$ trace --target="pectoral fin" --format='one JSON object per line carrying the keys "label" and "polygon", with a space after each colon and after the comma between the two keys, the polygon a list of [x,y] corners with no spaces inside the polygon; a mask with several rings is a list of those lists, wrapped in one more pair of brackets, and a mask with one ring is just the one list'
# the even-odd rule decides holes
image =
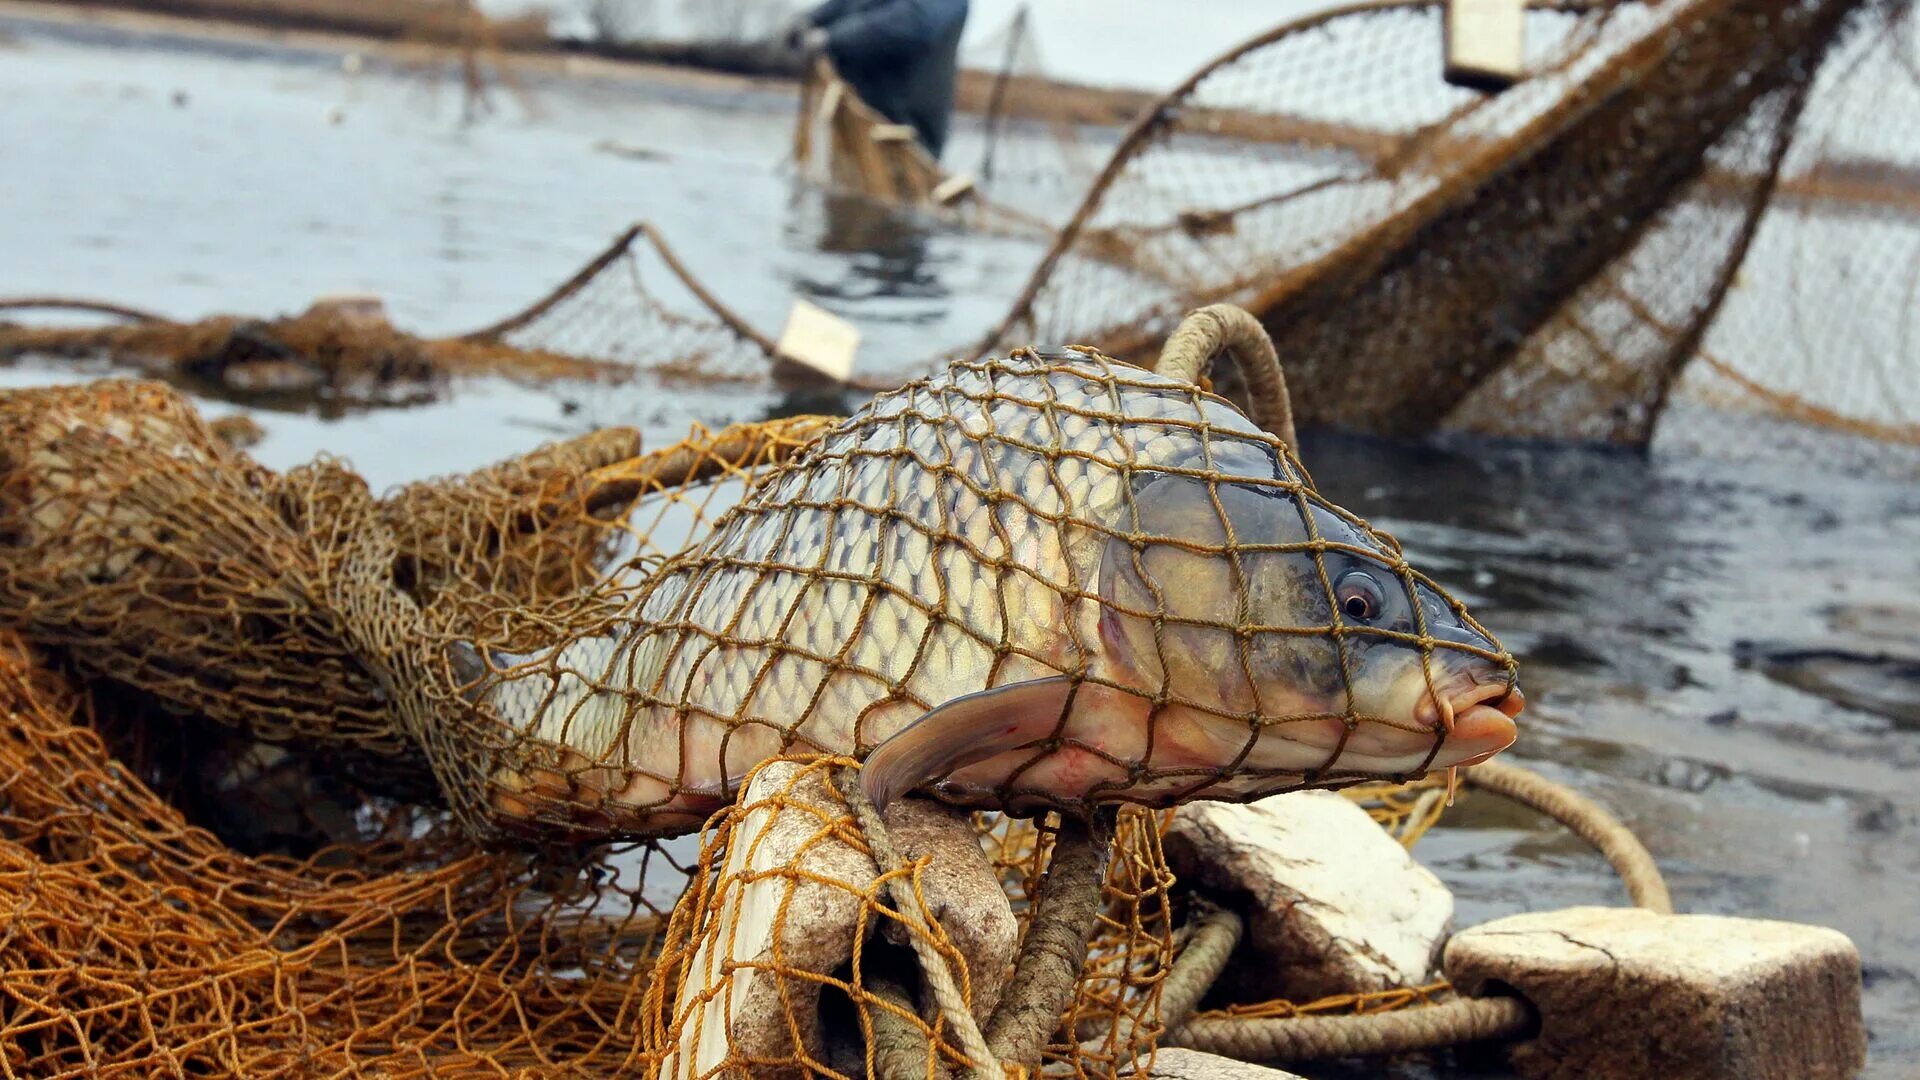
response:
{"label": "pectoral fin", "polygon": [[861,772],[863,787],[876,806],[882,808],[921,784],[1044,738],[1057,730],[1075,684],[1073,679],[1063,675],[1000,686],[953,699],[927,713],[880,744],[865,760]]}

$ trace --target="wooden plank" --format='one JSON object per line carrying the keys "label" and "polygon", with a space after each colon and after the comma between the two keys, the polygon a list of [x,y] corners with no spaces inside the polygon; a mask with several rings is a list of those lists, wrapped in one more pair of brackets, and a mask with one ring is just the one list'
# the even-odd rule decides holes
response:
{"label": "wooden plank", "polygon": [[1445,28],[1445,80],[1455,85],[1496,92],[1511,85],[1523,76],[1525,59],[1525,0],[1448,0]]}
{"label": "wooden plank", "polygon": [[847,382],[851,378],[855,355],[860,339],[858,327],[803,299],[795,299],[776,348],[778,359],[796,364],[838,382]]}

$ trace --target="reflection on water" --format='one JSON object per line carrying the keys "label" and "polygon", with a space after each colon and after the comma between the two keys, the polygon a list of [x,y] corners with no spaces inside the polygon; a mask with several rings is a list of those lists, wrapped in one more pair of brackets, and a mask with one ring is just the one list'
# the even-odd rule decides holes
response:
{"label": "reflection on water", "polygon": [[[1304,457],[1326,495],[1399,535],[1413,560],[1454,591],[1520,656],[1531,707],[1513,755],[1617,808],[1666,867],[1680,908],[1837,925],[1861,946],[1876,1076],[1898,1077],[1920,1048],[1920,925],[1912,917],[1920,879],[1920,729],[1920,497],[1910,485],[1666,455],[1655,457],[1457,441],[1438,448],[1308,433]],[[94,294],[187,316],[218,309],[264,314],[301,308],[317,293],[357,287],[384,295],[402,324],[442,331],[483,322],[539,293],[636,216],[656,219],[699,274],[761,326],[776,327],[796,292],[859,319],[871,347],[915,357],[974,336],[1002,312],[1033,262],[1033,249],[793,188],[775,167],[791,116],[786,99],[765,93],[590,83],[544,86],[545,124],[490,123],[458,136],[411,101],[403,84],[286,56],[214,56],[46,33],[0,20],[24,43],[0,68],[0,146],[35,146],[35,169],[0,169],[0,290]],[[283,469],[324,450],[346,456],[376,487],[482,465],[598,422],[635,424],[653,447],[676,441],[690,424],[851,409],[857,401],[822,388],[719,390],[645,384],[538,391],[476,379],[442,403],[324,420],[264,412],[260,460]],[[1557,827],[1495,800],[1468,797],[1422,845],[1420,854],[1457,892],[1462,925],[1517,911],[1625,899],[1604,862]],[[672,148],[670,165],[593,152],[609,136]],[[1395,1065],[1398,1077],[1492,1075],[1482,1062]],[[0,387],[71,380],[72,367],[0,368]],[[325,127],[325,106],[349,100],[346,123]],[[184,110],[167,103],[176,86],[191,91]]]}
{"label": "reflection on water", "polygon": [[803,278],[798,284],[802,292],[820,299],[857,300],[876,296],[944,300],[948,294],[938,263],[930,260],[929,238],[934,221],[926,215],[891,207],[851,194],[808,187],[798,190],[787,234],[797,243],[823,253],[847,257],[841,265],[845,272],[836,279]]}

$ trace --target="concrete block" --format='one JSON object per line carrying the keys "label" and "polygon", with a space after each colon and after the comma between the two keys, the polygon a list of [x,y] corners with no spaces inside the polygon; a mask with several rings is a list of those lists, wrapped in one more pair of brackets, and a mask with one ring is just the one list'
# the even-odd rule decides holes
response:
{"label": "concrete block", "polygon": [[1639,909],[1585,907],[1508,917],[1460,933],[1451,939],[1443,955],[1446,974],[1462,992],[1477,995],[1509,986],[1539,1010],[1540,1033],[1513,1048],[1513,1065],[1528,1080],[1598,1077],[1658,1077],[1664,1080],[1819,1080],[1852,1076],[1863,1067],[1866,1039],[1860,1000],[1860,960],[1852,941],[1835,930],[1774,921],[1704,915],[1663,915]]}
{"label": "concrete block", "polygon": [[1168,861],[1180,880],[1241,913],[1247,920],[1247,936],[1221,980],[1235,1000],[1310,999],[1335,994],[1378,990],[1426,982],[1434,975],[1440,948],[1453,913],[1452,893],[1352,801],[1333,792],[1307,791],[1276,796],[1246,805],[1200,802],[1180,807],[1164,840]]}
{"label": "concrete block", "polygon": [[1186,1049],[1169,1048],[1157,1050],[1149,1068],[1130,1074],[1133,1080],[1303,1080],[1296,1074],[1217,1055]]}
{"label": "concrete block", "polygon": [[[841,970],[851,959],[866,895],[880,876],[870,857],[827,826],[846,810],[828,786],[827,769],[802,763],[776,762],[759,769],[738,800],[743,808],[777,798],[782,802],[752,809],[735,826],[718,879],[737,892],[708,916],[720,925],[701,929],[702,941],[676,994],[674,1017],[685,1017],[676,1047],[662,1064],[661,1077],[704,1078],[731,1055],[773,1061],[794,1056],[793,1033],[797,1029],[815,1060],[825,1060],[825,1032],[818,1017],[822,984],[808,978],[779,976],[761,966],[777,961],[785,968],[828,976]],[[967,814],[927,800],[906,799],[888,807],[883,816],[904,859],[933,858],[922,878],[922,895],[968,964],[974,1012],[983,1023],[998,1001],[1014,959],[1018,930],[1010,905]],[[804,1070],[767,1065],[752,1068],[754,1078],[800,1076]],[[871,932],[881,920],[868,916],[865,927]]]}

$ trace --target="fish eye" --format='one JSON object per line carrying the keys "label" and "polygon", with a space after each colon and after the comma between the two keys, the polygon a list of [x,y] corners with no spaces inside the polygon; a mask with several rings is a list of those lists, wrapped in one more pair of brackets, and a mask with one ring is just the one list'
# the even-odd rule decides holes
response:
{"label": "fish eye", "polygon": [[1366,622],[1378,618],[1384,607],[1384,596],[1380,587],[1372,575],[1362,570],[1355,570],[1343,575],[1335,585],[1335,602],[1340,612],[1351,620]]}

